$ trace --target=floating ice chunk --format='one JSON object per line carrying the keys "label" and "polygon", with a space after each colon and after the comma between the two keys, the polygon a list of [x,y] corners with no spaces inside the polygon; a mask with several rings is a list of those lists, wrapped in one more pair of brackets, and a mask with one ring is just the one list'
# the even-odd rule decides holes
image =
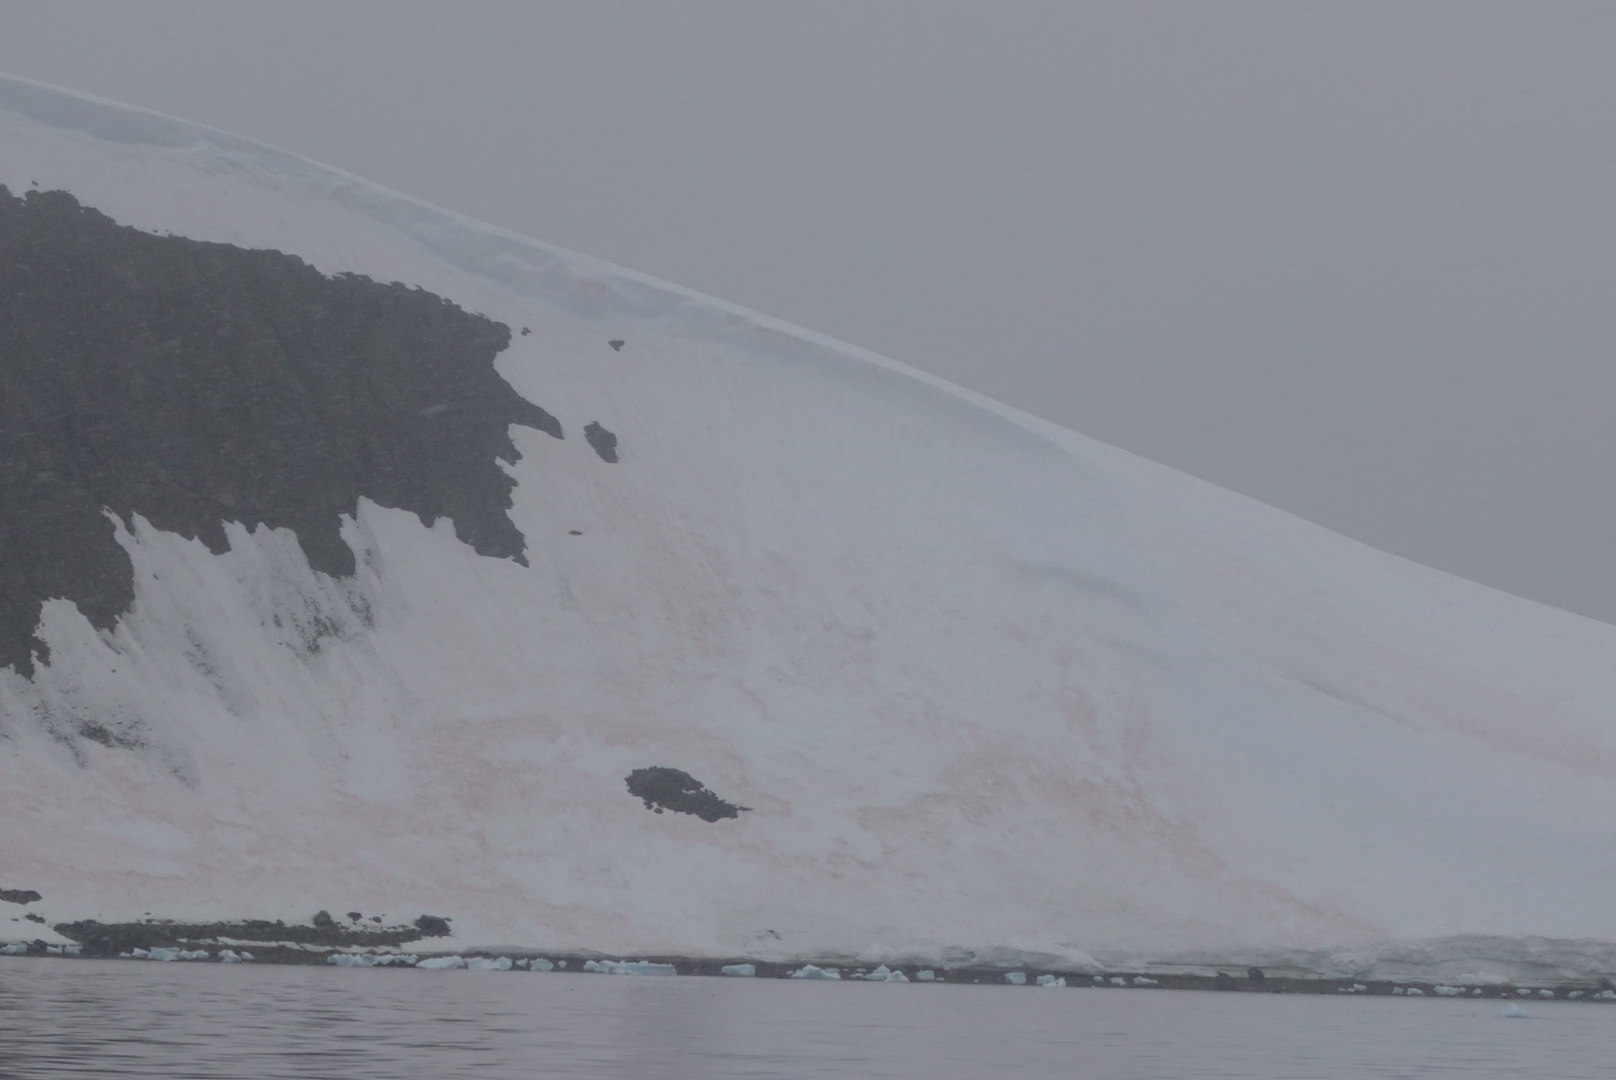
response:
{"label": "floating ice chunk", "polygon": [[461,957],[456,955],[433,957],[420,961],[415,965],[418,969],[435,970],[462,969],[467,968],[467,961]]}
{"label": "floating ice chunk", "polygon": [[1597,996],[1601,999],[1608,1000],[1616,1000],[1616,991],[1608,990],[1601,991]]}
{"label": "floating ice chunk", "polygon": [[926,982],[935,981],[937,977],[935,971],[928,969],[923,969],[916,972],[915,981]]}
{"label": "floating ice chunk", "polygon": [[1567,999],[1578,999],[1583,995],[1584,991],[1578,990],[1574,990],[1567,993]]}
{"label": "floating ice chunk", "polygon": [[741,977],[753,977],[757,974],[755,965],[748,963],[723,965],[720,970],[720,974],[724,976]]}
{"label": "floating ice chunk", "polygon": [[1531,1018],[1531,1014],[1514,1002],[1508,1002],[1503,1006],[1498,1015],[1504,1018]]}
{"label": "floating ice chunk", "polygon": [[63,951],[60,946],[52,945],[46,945],[46,951],[47,955],[63,955]]}
{"label": "floating ice chunk", "polygon": [[527,968],[530,961],[526,958],[518,958],[513,963],[516,968]]}
{"label": "floating ice chunk", "polygon": [[1003,977],[1005,982],[1015,985],[1024,985],[1026,982],[1026,973],[1017,971],[1006,973]]}
{"label": "floating ice chunk", "polygon": [[1391,990],[1391,994],[1396,995],[1403,995],[1405,992],[1403,988],[1399,987],[1393,987]]}
{"label": "floating ice chunk", "polygon": [[1355,993],[1359,993],[1366,992],[1368,988],[1365,984],[1354,983],[1351,990]]}
{"label": "floating ice chunk", "polygon": [[1150,986],[1159,985],[1159,980],[1143,976],[1136,976],[1132,981],[1135,986]]}
{"label": "floating ice chunk", "polygon": [[[643,960],[638,962],[598,961],[586,962],[585,969],[611,974],[626,975],[671,976],[678,974],[673,964],[655,963]],[[589,968],[589,963],[596,963],[594,968]]]}
{"label": "floating ice chunk", "polygon": [[1066,978],[1062,977],[1058,977],[1052,974],[1045,974],[1038,977],[1036,981],[1038,986],[1049,988],[1063,988],[1067,986]]}
{"label": "floating ice chunk", "polygon": [[833,968],[820,968],[810,963],[795,971],[790,973],[789,978],[795,979],[818,980],[841,980],[841,975],[839,969]]}
{"label": "floating ice chunk", "polygon": [[178,959],[179,954],[179,950],[166,948],[152,948],[147,954],[147,959],[154,961],[169,962]]}
{"label": "floating ice chunk", "polygon": [[1518,996],[1530,996],[1532,990],[1525,988],[1521,988],[1516,991]]}
{"label": "floating ice chunk", "polygon": [[855,976],[855,978],[862,978],[868,981],[900,983],[906,983],[911,980],[900,970],[890,970],[884,964],[874,970],[861,976]]}
{"label": "floating ice chunk", "polygon": [[242,958],[237,953],[230,949],[223,949],[218,955],[219,962],[224,963],[242,963]]}
{"label": "floating ice chunk", "polygon": [[530,970],[534,972],[548,972],[554,970],[556,965],[547,959],[541,957],[532,959],[530,965]]}
{"label": "floating ice chunk", "polygon": [[71,956],[80,956],[83,946],[78,944],[71,944],[64,946],[64,954]]}
{"label": "floating ice chunk", "polygon": [[1548,998],[1552,998],[1555,996],[1553,991],[1548,989],[1541,989],[1537,992],[1539,997]]}
{"label": "floating ice chunk", "polygon": [[129,955],[135,958],[144,959],[148,958],[149,954],[148,950],[138,947],[134,947]]}
{"label": "floating ice chunk", "polygon": [[1464,993],[1463,988],[1448,985],[1438,984],[1433,987],[1433,992],[1439,996],[1456,996]]}
{"label": "floating ice chunk", "polygon": [[1126,980],[1121,977],[1113,977],[1109,980],[1111,985],[1116,986],[1126,986]]}
{"label": "floating ice chunk", "polygon": [[556,961],[556,967],[561,970],[567,970],[568,962],[564,960]]}
{"label": "floating ice chunk", "polygon": [[255,961],[255,956],[250,952],[244,950],[239,953],[240,959],[244,962],[251,962]]}
{"label": "floating ice chunk", "polygon": [[177,955],[178,959],[184,961],[194,961],[210,959],[210,954],[204,949],[200,950],[180,950]]}
{"label": "floating ice chunk", "polygon": [[[356,955],[339,953],[328,954],[327,962],[331,965],[342,967],[370,966],[363,963],[364,958]],[[370,964],[375,964],[373,959]]]}
{"label": "floating ice chunk", "polygon": [[1414,987],[1410,987],[1404,992],[1409,996],[1425,996],[1424,990]]}
{"label": "floating ice chunk", "polygon": [[511,969],[513,965],[510,959],[504,956],[495,959],[481,958],[471,958],[466,963],[466,967],[470,970],[486,970],[507,971]]}

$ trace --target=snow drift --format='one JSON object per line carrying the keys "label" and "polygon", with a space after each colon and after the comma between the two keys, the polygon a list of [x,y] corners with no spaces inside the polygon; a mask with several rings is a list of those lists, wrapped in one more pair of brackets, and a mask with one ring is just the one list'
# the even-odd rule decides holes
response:
{"label": "snow drift", "polygon": [[[292,155],[181,121],[15,79],[0,79],[0,179],[19,214],[58,213],[195,283],[162,290],[131,269],[96,286],[135,313],[71,356],[16,328],[49,314],[23,297],[0,347],[9,630],[16,647],[0,673],[0,887],[35,890],[50,921],[307,919],[316,909],[450,920],[454,943],[629,955],[1111,966],[1261,963],[1314,971],[1616,971],[1616,629],[1404,561],[872,355],[660,282],[467,220]],[[162,322],[206,287],[223,332],[211,345]],[[50,396],[70,365],[102,399],[94,416]],[[86,341],[112,302],[73,315]]]}

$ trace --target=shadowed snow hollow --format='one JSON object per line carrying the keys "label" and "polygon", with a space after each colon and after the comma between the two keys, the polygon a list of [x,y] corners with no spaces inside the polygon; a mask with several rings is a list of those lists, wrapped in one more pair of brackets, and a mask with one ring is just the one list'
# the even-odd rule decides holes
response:
{"label": "shadowed snow hollow", "polygon": [[456,942],[642,955],[1037,965],[1270,963],[1315,970],[1611,970],[1616,930],[1616,630],[1402,561],[866,353],[656,281],[481,225],[273,149],[166,117],[0,78],[0,385],[5,603],[0,620],[0,887],[35,890],[50,921],[305,919],[315,909],[446,916]]}

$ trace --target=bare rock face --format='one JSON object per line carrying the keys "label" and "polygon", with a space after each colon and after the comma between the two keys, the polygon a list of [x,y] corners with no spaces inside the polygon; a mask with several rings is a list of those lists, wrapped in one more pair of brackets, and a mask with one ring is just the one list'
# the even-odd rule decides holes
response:
{"label": "bare rock face", "polygon": [[736,817],[750,808],[729,803],[710,791],[692,776],[680,770],[666,767],[648,767],[634,770],[625,780],[630,794],[642,800],[646,808],[660,814],[667,810],[695,816],[709,822]]}
{"label": "bare rock face", "polygon": [[617,450],[618,440],[616,434],[606,429],[596,421],[592,421],[584,428],[586,440],[602,460],[608,463],[617,463],[619,459]]}
{"label": "bare rock face", "polygon": [[142,515],[154,525],[226,550],[225,521],[291,529],[314,569],[339,577],[354,573],[354,556],[339,534],[342,515],[355,513],[359,497],[417,513],[424,523],[451,517],[458,537],[482,555],[524,561],[525,540],[507,516],[513,482],[497,463],[518,458],[507,429],[514,423],[563,437],[557,419],[517,395],[496,373],[492,360],[511,341],[509,328],[420,289],[349,274],[326,276],[292,255],[145,233],[121,225],[64,192],[31,192],[19,198],[0,185],[0,663],[28,676],[49,651],[35,633],[43,600],[71,599],[96,627],[109,629],[133,599],[132,567],[108,516]]}

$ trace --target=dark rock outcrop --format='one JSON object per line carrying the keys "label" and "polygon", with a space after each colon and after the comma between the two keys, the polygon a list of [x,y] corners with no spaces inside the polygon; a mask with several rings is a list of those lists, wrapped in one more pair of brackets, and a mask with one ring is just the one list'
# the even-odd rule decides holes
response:
{"label": "dark rock outcrop", "polygon": [[591,421],[584,429],[586,440],[602,460],[613,464],[619,460],[617,450],[618,439],[616,435],[603,427],[597,421]]}
{"label": "dark rock outcrop", "polygon": [[83,946],[88,954],[99,956],[114,955],[136,948],[173,947],[188,942],[194,943],[223,939],[270,943],[289,943],[330,948],[399,946],[431,935],[417,927],[379,927],[375,929],[346,928],[336,925],[289,925],[279,921],[250,920],[201,924],[160,921],[106,924],[91,920],[56,924],[52,929]]}
{"label": "dark rock outcrop", "polygon": [[67,598],[98,628],[110,628],[133,600],[132,568],[107,512],[129,521],[134,514],[221,552],[227,548],[225,521],[291,529],[314,568],[337,577],[354,573],[355,557],[339,534],[342,515],[354,513],[360,498],[416,513],[424,523],[450,517],[459,538],[485,556],[523,560],[526,541],[507,516],[514,482],[497,464],[518,458],[508,430],[515,423],[562,437],[557,419],[519,396],[494,370],[493,358],[510,343],[510,329],[423,290],[351,274],[325,275],[289,254],[145,233],[126,227],[59,190],[15,196],[0,186],[0,663],[31,676],[35,657],[49,659],[35,632],[43,600]]}
{"label": "dark rock outcrop", "polygon": [[704,787],[700,782],[681,770],[664,767],[650,767],[634,770],[625,780],[630,794],[642,800],[646,808],[661,813],[665,810],[696,816],[707,822],[736,817],[750,808],[729,803]]}
{"label": "dark rock outcrop", "polygon": [[448,920],[444,917],[429,915],[422,915],[415,920],[413,924],[423,937],[437,937],[448,936],[451,932]]}

